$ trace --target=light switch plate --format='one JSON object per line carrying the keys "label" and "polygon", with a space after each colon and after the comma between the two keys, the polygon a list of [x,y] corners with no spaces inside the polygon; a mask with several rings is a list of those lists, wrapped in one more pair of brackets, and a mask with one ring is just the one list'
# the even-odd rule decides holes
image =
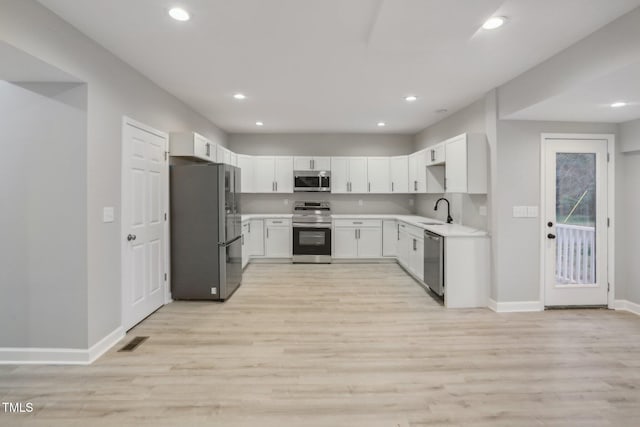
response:
{"label": "light switch plate", "polygon": [[480,206],[479,209],[479,215],[482,216],[487,216],[487,207],[485,206]]}
{"label": "light switch plate", "polygon": [[115,216],[114,207],[104,207],[103,210],[103,222],[106,223],[111,223],[115,221]]}
{"label": "light switch plate", "polygon": [[538,217],[538,206],[528,206],[527,209],[527,217],[534,218]]}
{"label": "light switch plate", "polygon": [[513,209],[513,217],[515,218],[519,218],[526,217],[527,215],[527,207],[525,206],[514,206]]}

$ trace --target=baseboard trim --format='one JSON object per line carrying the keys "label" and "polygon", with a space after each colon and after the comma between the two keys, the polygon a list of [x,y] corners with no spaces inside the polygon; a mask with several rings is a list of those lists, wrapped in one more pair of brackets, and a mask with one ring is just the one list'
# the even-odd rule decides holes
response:
{"label": "baseboard trim", "polygon": [[544,311],[544,305],[539,301],[527,301],[505,302],[498,302],[492,299],[488,299],[488,307],[495,312],[499,313],[520,312],[533,312]]}
{"label": "baseboard trim", "polygon": [[627,311],[637,315],[640,315],[640,304],[635,303],[627,300],[615,300],[614,303],[614,309],[616,310]]}
{"label": "baseboard trim", "polygon": [[22,365],[35,364],[58,365],[88,365],[92,363],[105,353],[125,336],[124,330],[120,326],[88,349],[46,348],[0,348],[0,365]]}

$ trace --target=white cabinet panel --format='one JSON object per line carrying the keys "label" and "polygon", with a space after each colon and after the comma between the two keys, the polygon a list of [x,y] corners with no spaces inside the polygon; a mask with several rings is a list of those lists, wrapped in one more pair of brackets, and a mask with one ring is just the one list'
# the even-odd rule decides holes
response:
{"label": "white cabinet panel", "polygon": [[291,226],[267,226],[265,234],[265,256],[269,258],[287,258],[291,257],[291,246],[292,242],[291,237]]}
{"label": "white cabinet panel", "polygon": [[368,193],[390,193],[390,161],[389,157],[369,157],[367,160],[368,188]]}
{"label": "white cabinet panel", "polygon": [[467,191],[467,155],[466,138],[457,138],[446,143],[446,156],[449,160],[446,164],[446,168],[445,172],[446,178],[446,192],[458,192],[463,193]]}
{"label": "white cabinet panel", "polygon": [[410,238],[408,233],[401,223],[400,225],[399,237],[397,251],[398,249],[398,262],[406,268],[408,268],[409,262],[409,242]]}
{"label": "white cabinet panel", "polygon": [[424,280],[423,270],[424,261],[423,257],[424,249],[424,241],[422,237],[417,237],[409,234],[409,242],[408,269],[417,277],[421,280]]}
{"label": "white cabinet panel", "polygon": [[254,169],[253,160],[252,156],[246,155],[238,155],[238,166],[241,170],[241,193],[250,193],[254,191],[253,187],[254,185]]}
{"label": "white cabinet panel", "polygon": [[258,156],[253,157],[254,175],[254,191],[257,193],[271,193],[275,191],[275,161],[274,157]]}
{"label": "white cabinet panel", "polygon": [[368,193],[367,170],[367,157],[353,157],[349,159],[349,175],[350,187],[351,193]]}
{"label": "white cabinet panel", "polygon": [[294,170],[299,171],[331,171],[331,157],[313,156],[295,156],[294,159]]}
{"label": "white cabinet panel", "polygon": [[249,252],[250,256],[264,256],[265,252],[264,243],[264,221],[260,219],[250,220],[249,225]]}
{"label": "white cabinet panel", "polygon": [[380,258],[382,255],[382,241],[381,228],[377,227],[366,227],[358,229],[358,258]]}
{"label": "white cabinet panel", "polygon": [[295,156],[294,159],[294,170],[299,171],[309,171],[313,170],[313,157],[305,157]]}
{"label": "white cabinet panel", "polygon": [[486,136],[483,134],[463,134],[445,141],[445,154],[446,160],[445,164],[446,192],[476,194],[487,194],[487,177],[488,173],[487,168],[487,147]]}
{"label": "white cabinet panel", "polygon": [[242,223],[242,268],[244,268],[248,263],[250,256],[249,242],[250,242],[249,221]]}
{"label": "white cabinet panel", "polygon": [[445,163],[446,154],[445,151],[445,143],[441,143],[427,148],[427,156],[426,165],[440,165]]}
{"label": "white cabinet panel", "polygon": [[333,257],[338,258],[356,258],[358,254],[357,228],[351,227],[335,227],[333,231],[334,249]]}
{"label": "white cabinet panel", "polygon": [[425,149],[412,154],[409,157],[409,193],[426,193],[426,162],[427,150]]}
{"label": "white cabinet panel", "polygon": [[383,231],[382,240],[383,246],[382,255],[385,257],[393,257],[397,256],[398,236],[398,222],[391,220],[383,220]]}
{"label": "white cabinet panel", "polygon": [[321,171],[331,171],[331,157],[321,157],[317,156],[313,158],[313,160],[314,170]]}
{"label": "white cabinet panel", "polygon": [[189,133],[171,133],[170,140],[170,156],[191,157],[211,162],[216,162],[216,145],[201,135],[194,132]]}
{"label": "white cabinet panel", "polygon": [[349,161],[347,157],[332,157],[331,160],[331,185],[332,193],[349,193]]}
{"label": "white cabinet panel", "polygon": [[390,158],[390,170],[391,192],[394,193],[409,193],[409,156],[397,156]]}
{"label": "white cabinet panel", "polygon": [[274,174],[275,188],[275,192],[280,193],[293,193],[293,157],[289,156],[280,156],[275,158],[275,170]]}

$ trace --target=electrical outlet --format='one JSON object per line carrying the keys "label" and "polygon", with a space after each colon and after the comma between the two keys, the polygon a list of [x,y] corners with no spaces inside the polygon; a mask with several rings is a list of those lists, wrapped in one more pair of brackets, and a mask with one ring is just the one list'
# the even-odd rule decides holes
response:
{"label": "electrical outlet", "polygon": [[487,207],[485,206],[480,206],[479,209],[479,215],[482,216],[487,216]]}
{"label": "electrical outlet", "polygon": [[289,200],[288,199],[284,199],[284,205],[288,205],[289,204]]}
{"label": "electrical outlet", "polygon": [[358,200],[358,204],[359,206],[363,206],[363,200]]}
{"label": "electrical outlet", "polygon": [[415,199],[411,198],[409,200],[409,206],[414,206],[414,200]]}

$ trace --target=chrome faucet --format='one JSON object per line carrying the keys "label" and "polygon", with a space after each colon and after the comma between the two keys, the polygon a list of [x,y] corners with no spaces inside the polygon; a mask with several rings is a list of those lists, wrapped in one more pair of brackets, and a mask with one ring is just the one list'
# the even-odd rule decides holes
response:
{"label": "chrome faucet", "polygon": [[446,222],[449,223],[449,224],[453,222],[453,219],[450,214],[450,202],[445,198],[441,198],[437,200],[435,206],[434,205],[434,210],[437,211],[439,202],[442,201],[446,201],[447,203],[447,218]]}

